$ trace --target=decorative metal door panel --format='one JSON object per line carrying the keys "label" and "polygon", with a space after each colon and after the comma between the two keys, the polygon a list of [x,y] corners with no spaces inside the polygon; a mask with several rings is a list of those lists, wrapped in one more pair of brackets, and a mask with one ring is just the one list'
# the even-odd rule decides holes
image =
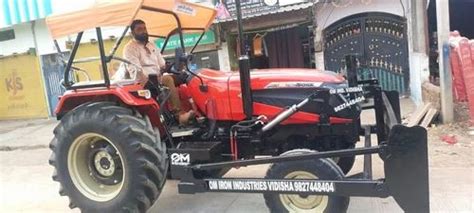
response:
{"label": "decorative metal door panel", "polygon": [[[64,87],[61,86],[61,81],[64,76],[64,66],[60,60],[59,54],[50,54],[41,56],[43,73],[44,73],[45,81],[50,109],[49,109],[52,115],[54,114],[54,111],[59,100],[58,97],[62,95],[65,91]],[[70,53],[66,53],[67,57]]]}
{"label": "decorative metal door panel", "polygon": [[388,90],[394,90],[398,91],[402,94],[406,93],[406,85],[408,85],[409,68],[407,39],[406,30],[406,19],[391,14],[381,13],[363,13],[350,16],[340,20],[326,28],[324,33],[325,41],[325,50],[324,52],[326,69],[338,72],[345,72],[345,55],[352,54],[358,55],[359,79],[367,79],[375,77],[379,80],[383,89]]}

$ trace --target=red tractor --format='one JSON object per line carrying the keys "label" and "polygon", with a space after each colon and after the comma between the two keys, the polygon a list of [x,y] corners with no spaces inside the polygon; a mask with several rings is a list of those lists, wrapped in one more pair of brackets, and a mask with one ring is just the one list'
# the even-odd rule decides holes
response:
{"label": "red tractor", "polygon": [[[70,196],[70,208],[78,207],[84,212],[146,212],[158,198],[167,178],[180,179],[179,189],[182,194],[209,191],[256,192],[262,193],[271,212],[291,211],[342,212],[348,208],[349,196],[369,196],[386,197],[392,195],[405,210],[428,211],[426,137],[425,129],[404,127],[394,124],[400,120],[398,93],[382,91],[375,80],[357,81],[353,57],[348,57],[348,79],[332,72],[306,69],[275,69],[248,71],[248,57],[240,57],[241,74],[205,69],[194,72],[176,73],[185,83],[179,88],[183,96],[191,100],[202,117],[189,126],[179,126],[166,107],[170,91],[157,82],[150,81],[145,87],[134,80],[110,81],[107,66],[113,59],[122,62],[124,67],[136,65],[114,55],[127,31],[127,27],[109,55],[105,54],[101,27],[122,25],[127,26],[135,17],[146,21],[151,36],[166,38],[165,46],[171,36],[178,35],[184,51],[183,32],[205,32],[215,17],[215,10],[200,5],[172,0],[99,2],[89,9],[47,18],[47,23],[53,38],[78,33],[65,70],[63,85],[68,91],[61,97],[55,113],[60,122],[53,132],[55,136],[50,145],[53,152],[49,163],[55,167],[53,179],[61,183],[60,195]],[[345,176],[351,169],[356,155],[379,153],[385,161],[387,180],[371,180],[370,163],[365,166],[363,176],[349,178]],[[230,168],[273,162],[265,179],[227,179],[222,177]],[[104,80],[95,82],[73,82],[71,73],[80,69],[77,64],[99,59]],[[75,59],[84,30],[96,28],[100,56],[96,58]],[[361,101],[373,98],[374,104],[366,107],[375,109],[377,125],[364,127],[360,125]],[[355,148],[360,135],[370,136],[371,132],[377,134],[380,145]],[[177,62],[187,64],[192,52],[176,58]],[[408,179],[417,186],[402,186]],[[258,155],[279,156],[254,159]],[[419,164],[409,165],[415,159]],[[410,150],[405,153],[403,146]]]}

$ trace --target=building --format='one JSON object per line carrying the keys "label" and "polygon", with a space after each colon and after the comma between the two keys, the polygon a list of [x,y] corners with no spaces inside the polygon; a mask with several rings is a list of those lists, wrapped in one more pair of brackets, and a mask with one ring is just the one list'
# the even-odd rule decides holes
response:
{"label": "building", "polygon": [[[244,33],[246,50],[250,57],[251,69],[276,68],[276,67],[285,68],[309,68],[315,66],[314,57],[313,39],[312,35],[313,15],[312,10],[314,3],[310,0],[282,0],[278,1],[264,0],[250,0],[246,1],[241,1]],[[225,69],[234,71],[238,69],[238,57],[241,52],[238,40],[236,18],[236,9],[234,0],[225,0],[218,8],[218,17],[215,23],[220,30],[221,48],[227,50],[229,61],[229,66]]]}
{"label": "building", "polygon": [[[421,102],[421,83],[428,79],[428,54],[418,54],[414,49],[411,17],[412,7],[411,1],[405,0],[284,0],[277,1],[262,0],[241,0],[246,48],[250,56],[251,68],[298,67],[315,68],[345,73],[345,64],[344,57],[348,54],[357,54],[360,68],[359,78],[377,77],[384,89],[399,91],[401,95],[411,96],[417,103]],[[237,59],[240,52],[238,41],[234,0],[223,1],[226,11],[219,7],[219,16],[215,23],[220,28],[221,48],[228,49],[229,69],[238,70],[238,63]]]}
{"label": "building", "polygon": [[37,40],[39,34],[46,34],[47,32],[44,28],[44,23],[37,22],[52,13],[52,0],[37,1],[33,0],[25,1],[17,1],[1,0],[0,4],[2,8],[0,15],[0,104],[0,119],[29,118],[48,117],[47,96],[44,87],[44,79],[41,70],[41,66],[37,55],[38,51],[38,47],[43,42]]}
{"label": "building", "polygon": [[410,22],[410,1],[402,0],[356,0],[352,1],[322,1],[315,6],[316,22],[316,59],[318,68],[341,72],[345,72],[345,63],[344,56],[348,54],[357,54],[360,68],[359,78],[367,78],[374,77],[378,78],[383,88],[389,90],[396,90],[405,95],[411,95],[417,101],[421,101],[421,80],[413,74],[421,71],[412,64],[414,58],[412,46],[410,42],[411,37]]}
{"label": "building", "polygon": [[[359,62],[361,67],[359,76],[363,78],[374,76],[379,79],[384,89],[395,90],[412,98],[416,104],[421,104],[423,100],[422,93],[422,84],[438,77],[438,65],[436,61],[437,50],[436,25],[436,0],[422,0],[418,1],[398,0],[321,0],[316,3],[314,8],[315,20],[315,36],[316,64],[318,68],[337,71],[344,71],[344,54],[359,54]],[[473,10],[474,0],[457,0],[449,2],[450,12],[450,23],[451,31],[457,30],[469,38],[473,38],[474,32],[472,27],[468,22],[472,20],[473,14],[468,12]]]}

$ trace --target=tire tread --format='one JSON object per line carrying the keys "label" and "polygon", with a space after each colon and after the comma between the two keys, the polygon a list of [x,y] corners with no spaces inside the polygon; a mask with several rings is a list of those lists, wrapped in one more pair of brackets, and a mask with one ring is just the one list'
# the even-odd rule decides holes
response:
{"label": "tire tread", "polygon": [[116,134],[123,135],[129,143],[127,144],[122,143],[121,146],[129,147],[127,152],[131,152],[138,158],[133,158],[131,165],[136,165],[139,171],[134,180],[141,180],[136,183],[130,183],[130,186],[134,185],[139,187],[130,187],[128,190],[130,194],[127,199],[121,201],[120,206],[113,207],[120,212],[146,212],[158,198],[166,180],[166,173],[168,169],[168,157],[166,151],[166,146],[160,141],[159,132],[152,127],[147,116],[140,115],[138,111],[119,106],[115,103],[109,102],[95,102],[93,103],[86,103],[81,105],[64,115],[60,123],[54,129],[55,138],[51,141],[49,146],[52,152],[49,162],[54,168],[53,180],[60,182],[60,188],[59,192],[61,196],[68,196],[70,200],[69,208],[74,208],[78,207],[83,211],[98,211],[98,209],[93,209],[89,206],[81,206],[80,202],[76,202],[71,195],[73,193],[80,193],[70,189],[76,187],[65,187],[61,177],[68,173],[67,171],[58,172],[58,164],[65,163],[60,160],[58,155],[59,149],[63,144],[72,139],[71,131],[83,122],[100,121],[105,128],[113,129]]}

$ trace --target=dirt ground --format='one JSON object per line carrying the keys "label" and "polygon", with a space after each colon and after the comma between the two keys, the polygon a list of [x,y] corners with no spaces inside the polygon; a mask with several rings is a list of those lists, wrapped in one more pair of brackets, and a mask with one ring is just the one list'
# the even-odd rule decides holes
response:
{"label": "dirt ground", "polygon": [[[429,147],[429,160],[431,166],[443,168],[444,167],[473,167],[474,141],[474,126],[470,126],[468,109],[466,104],[457,104],[455,104],[454,115],[455,122],[447,125],[441,125],[439,119],[434,121],[432,125],[428,127]],[[411,113],[407,113],[407,117],[411,115]],[[447,138],[444,141],[443,138]]]}
{"label": "dirt ground", "polygon": [[[473,147],[474,141],[474,137],[468,134],[469,127],[466,122],[448,125],[442,125],[429,128],[429,140],[430,144],[429,148],[430,164],[437,167],[473,167],[474,164],[473,159],[474,150]],[[452,144],[442,140],[442,137],[447,137],[454,137],[456,142]]]}

